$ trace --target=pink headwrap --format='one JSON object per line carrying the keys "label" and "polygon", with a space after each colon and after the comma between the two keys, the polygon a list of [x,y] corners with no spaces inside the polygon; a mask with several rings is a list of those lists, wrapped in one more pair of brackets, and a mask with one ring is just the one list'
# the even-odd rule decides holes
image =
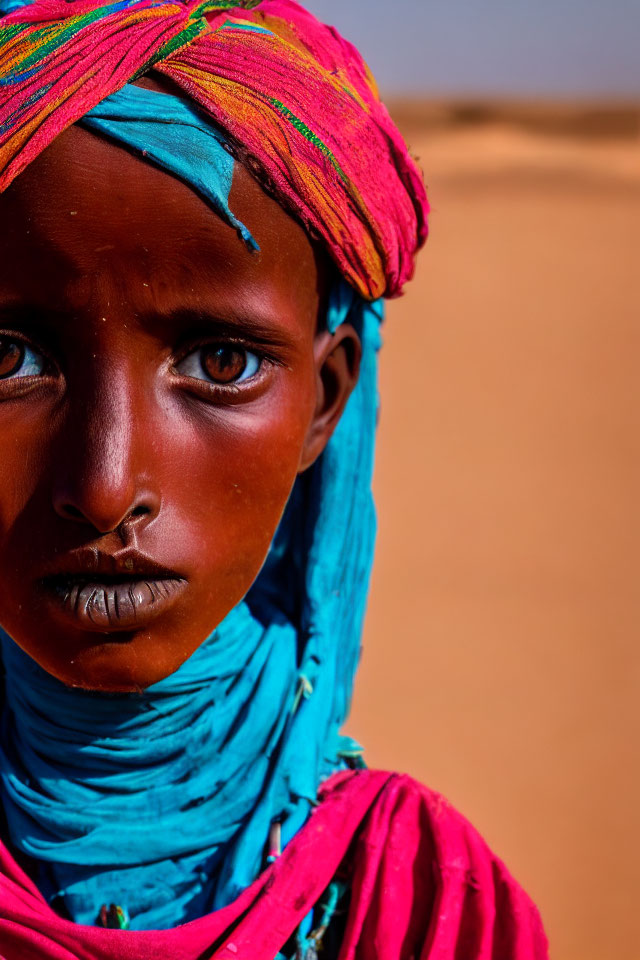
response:
{"label": "pink headwrap", "polygon": [[378,95],[372,76],[356,49],[292,0],[209,0],[205,3],[158,0],[126,0],[105,5],[92,0],[37,0],[0,20],[0,190],[4,189],[57,135],[109,95],[152,68],[173,79],[229,136],[234,150],[284,208],[301,220],[311,235],[321,239],[344,277],[367,299],[398,295],[413,272],[414,255],[426,238],[427,199],[421,175]]}

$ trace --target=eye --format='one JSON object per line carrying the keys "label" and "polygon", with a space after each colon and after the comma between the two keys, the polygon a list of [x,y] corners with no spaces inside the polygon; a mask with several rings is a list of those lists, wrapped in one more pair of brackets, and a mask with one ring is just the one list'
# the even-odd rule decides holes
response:
{"label": "eye", "polygon": [[262,361],[258,355],[236,344],[215,343],[205,345],[193,351],[176,365],[176,370],[182,375],[222,385],[240,383],[253,377],[258,371]]}
{"label": "eye", "polygon": [[15,379],[40,375],[45,371],[46,361],[43,355],[34,348],[19,340],[0,335],[0,380]]}

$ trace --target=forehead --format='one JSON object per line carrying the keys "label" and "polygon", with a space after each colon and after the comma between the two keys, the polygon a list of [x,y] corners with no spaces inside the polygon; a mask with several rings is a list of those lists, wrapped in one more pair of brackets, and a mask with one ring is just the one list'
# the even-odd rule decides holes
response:
{"label": "forehead", "polygon": [[306,314],[318,306],[321,260],[303,228],[266,194],[245,168],[236,163],[229,201],[230,209],[249,229],[260,247],[260,253],[252,253],[233,229],[186,184],[112,142],[75,125],[59,136],[16,180],[0,198],[0,294],[7,281],[15,286],[21,279],[32,286],[34,257],[37,261],[39,281],[45,286],[64,282],[73,277],[93,278],[110,271],[125,285],[138,283],[142,274],[167,284],[195,284],[222,290],[226,286],[239,295],[250,288],[277,303],[279,299]]}

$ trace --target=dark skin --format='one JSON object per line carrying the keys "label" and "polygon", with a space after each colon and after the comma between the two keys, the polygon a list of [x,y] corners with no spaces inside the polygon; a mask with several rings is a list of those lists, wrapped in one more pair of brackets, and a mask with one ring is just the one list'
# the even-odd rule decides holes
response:
{"label": "dark skin", "polygon": [[361,345],[354,330],[345,324],[332,336],[318,324],[328,269],[303,229],[270,198],[242,166],[236,165],[229,206],[256,238],[262,252],[253,255],[238,237],[189,187],[121,148],[75,126],[60,136],[0,197],[0,624],[35,661],[67,685],[112,692],[141,690],[175,671],[247,592],[259,572],[295,480],[323,451],[357,379]]}

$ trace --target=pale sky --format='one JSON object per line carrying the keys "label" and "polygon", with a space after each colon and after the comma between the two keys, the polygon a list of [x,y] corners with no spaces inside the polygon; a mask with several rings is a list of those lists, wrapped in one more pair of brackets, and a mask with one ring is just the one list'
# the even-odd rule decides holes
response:
{"label": "pale sky", "polygon": [[472,94],[627,97],[640,96],[640,0],[301,0],[318,18],[333,24],[361,49],[385,93],[404,92],[427,93],[434,95]]}

